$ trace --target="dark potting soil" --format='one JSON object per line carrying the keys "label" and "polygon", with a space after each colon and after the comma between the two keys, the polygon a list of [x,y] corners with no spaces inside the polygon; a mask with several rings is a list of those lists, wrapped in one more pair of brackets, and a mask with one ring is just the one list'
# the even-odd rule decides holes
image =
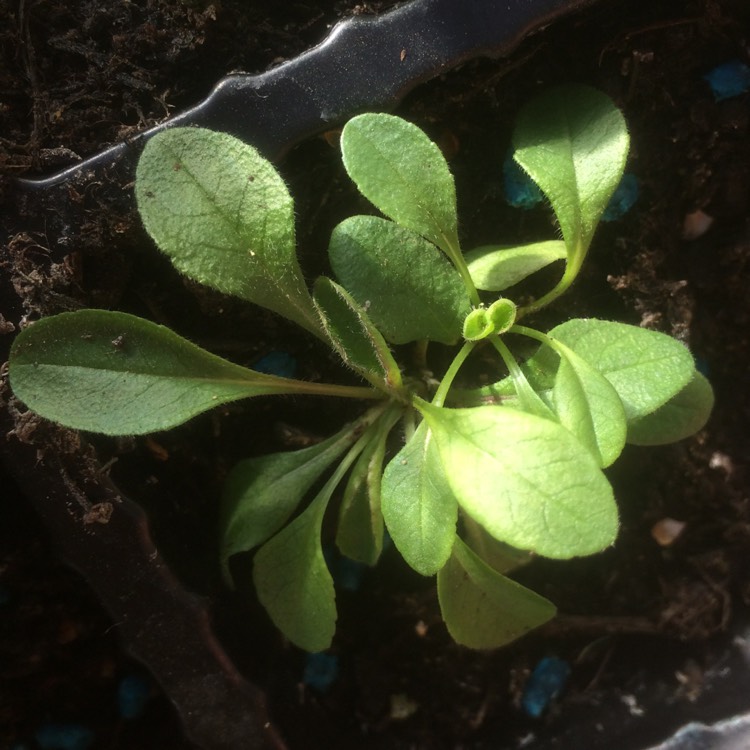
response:
{"label": "dark potting soil", "polygon": [[[537,559],[518,578],[554,601],[562,614],[554,623],[509,648],[478,654],[452,644],[441,623],[433,583],[411,573],[391,549],[355,592],[340,591],[338,632],[332,650],[339,660],[339,676],[325,693],[302,684],[305,655],[283,643],[252,596],[247,560],[237,560],[238,590],[227,593],[218,577],[215,520],[222,480],[236,459],[325,437],[357,413],[350,403],[260,399],[219,410],[171,432],[136,440],[95,440],[115,482],[148,510],[156,543],[189,588],[211,599],[216,626],[233,659],[268,695],[271,713],[292,748],[484,748],[613,746],[613,731],[624,747],[644,747],[692,715],[714,718],[724,709],[707,701],[723,670],[734,670],[732,637],[747,619],[750,590],[750,504],[748,500],[748,354],[750,258],[750,92],[717,101],[704,76],[723,62],[750,62],[750,10],[742,0],[660,0],[647,4],[603,2],[530,38],[508,60],[473,62],[415,90],[397,110],[439,141],[455,173],[464,246],[550,237],[555,231],[545,207],[523,212],[505,205],[501,171],[516,111],[534,92],[559,82],[578,81],[602,88],[623,109],[632,133],[629,167],[641,188],[635,207],[620,220],[601,226],[581,277],[571,292],[539,319],[540,327],[573,316],[599,315],[665,331],[687,342],[717,391],[717,406],[708,427],[689,441],[654,449],[629,447],[609,473],[622,511],[622,530],[615,546],[596,557],[562,563]],[[62,166],[196,101],[229,69],[256,71],[301,52],[322,38],[339,13],[353,12],[353,3],[308,3],[40,2],[0,9],[5,66],[0,67],[2,167],[7,176]],[[48,721],[80,724],[96,733],[96,748],[187,747],[170,706],[154,684],[142,718],[127,721],[118,712],[116,692],[123,676],[148,674],[119,648],[115,629],[81,580],[61,564],[24,501],[10,489],[2,497],[0,592],[0,746],[34,746],[33,734]],[[91,214],[64,265],[43,265],[48,239],[32,217],[8,215],[12,236],[4,258],[38,315],[82,304],[123,309],[165,323],[221,355],[249,365],[273,350],[294,356],[301,379],[351,378],[323,348],[277,317],[182,282],[144,237],[131,212]],[[325,270],[325,248],[332,225],[355,212],[370,211],[343,175],[333,135],[302,143],[279,165],[296,199],[301,262],[310,278]],[[568,687],[540,721],[525,717],[518,704],[528,674],[541,656],[565,658],[573,669]],[[686,524],[674,543],[662,548],[651,535],[653,525],[667,517]],[[9,301],[0,325],[34,311]],[[388,7],[363,3],[356,12]],[[593,733],[581,741],[582,725]]]}

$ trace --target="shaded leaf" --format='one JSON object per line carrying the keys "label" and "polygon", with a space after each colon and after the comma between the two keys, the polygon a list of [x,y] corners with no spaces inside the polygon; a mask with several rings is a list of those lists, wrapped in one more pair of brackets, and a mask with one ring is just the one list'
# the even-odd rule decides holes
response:
{"label": "shaded leaf", "polygon": [[335,630],[337,616],[333,580],[325,561],[320,540],[322,520],[334,485],[328,483],[307,509],[259,549],[254,559],[253,578],[259,599],[274,623],[292,643],[310,652],[323,651],[330,646]]}
{"label": "shaded leaf", "polygon": [[370,320],[363,308],[355,302],[346,290],[328,278],[321,277],[315,282],[314,293],[314,301],[323,319],[327,336],[345,363],[354,369],[377,387],[388,390],[402,386],[400,371],[383,337]]}
{"label": "shaded leaf", "polygon": [[480,525],[465,515],[463,519],[463,540],[479,558],[496,572],[504,575],[525,565],[533,559],[533,555],[527,550],[520,550],[497,540],[493,537]]}
{"label": "shaded leaf", "polygon": [[554,617],[557,611],[551,602],[512,580],[494,571],[457,537],[453,552],[445,566],[438,573],[438,594],[442,615],[449,632],[455,641],[470,648],[483,649],[497,648],[511,642]]}
{"label": "shaded leaf", "polygon": [[387,437],[391,429],[400,416],[400,410],[394,410],[382,418],[378,433],[367,444],[352,470],[346,486],[340,508],[336,539],[337,545],[342,554],[351,559],[369,565],[374,565],[379,558],[383,548],[384,524],[381,509],[381,486]]}
{"label": "shaded leaf", "polygon": [[367,415],[355,423],[346,427],[330,438],[316,445],[301,450],[278,453],[242,460],[233,467],[227,477],[223,487],[220,526],[221,539],[220,560],[228,583],[228,560],[232,555],[247,551],[264,542],[280,529],[296,509],[317,479],[353,442],[360,430],[373,419]]}

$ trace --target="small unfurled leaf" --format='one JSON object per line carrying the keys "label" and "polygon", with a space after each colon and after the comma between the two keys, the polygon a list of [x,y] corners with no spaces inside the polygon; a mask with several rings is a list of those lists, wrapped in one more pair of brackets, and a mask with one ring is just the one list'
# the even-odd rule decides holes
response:
{"label": "small unfurled leaf", "polygon": [[24,330],[15,340],[10,357],[10,381],[16,396],[32,410],[67,427],[112,435],[142,434],[171,428],[220,404],[257,395],[304,392],[307,383],[259,373],[231,363],[204,350],[164,327],[125,313],[96,310],[82,310],[45,318]]}
{"label": "small unfurled leaf", "polygon": [[452,176],[439,148],[416,126],[400,118],[385,114],[364,114],[353,118],[344,127],[341,139],[342,159],[347,172],[364,196],[389,218],[421,235],[442,249],[450,256],[458,246],[455,187]]}
{"label": "small unfurled leaf", "polygon": [[300,450],[278,453],[242,460],[233,467],[225,481],[222,494],[220,559],[227,583],[231,583],[228,573],[228,560],[232,555],[247,551],[264,542],[280,529],[296,509],[317,479],[353,442],[356,436],[371,419],[367,416],[346,427],[332,437],[314,446]]}
{"label": "small unfurled leaf", "polygon": [[461,507],[494,537],[515,547],[553,558],[566,558],[598,552],[614,542],[618,526],[617,510],[611,487],[594,458],[569,431],[555,421],[502,406],[484,406],[468,409],[438,408],[417,400],[417,405],[434,435],[447,479]]}
{"label": "small unfurled leaf", "polygon": [[385,469],[382,485],[382,509],[387,528],[396,547],[409,565],[420,574],[427,576],[434,575],[446,562],[452,549],[457,519],[457,502],[444,474],[437,449],[427,424],[422,422],[412,437]]}
{"label": "small unfurled leaf", "polygon": [[659,445],[679,441],[694,434],[704,427],[710,415],[714,402],[713,390],[705,377],[696,371],[693,378],[679,393],[653,412],[633,422],[628,427],[627,442],[638,445]]}
{"label": "small unfurled leaf", "polygon": [[438,573],[438,594],[442,615],[449,632],[455,641],[470,648],[483,649],[497,648],[511,642],[553,618],[557,610],[551,602],[514,581],[494,571],[457,537],[453,552],[445,566]]}
{"label": "small unfurled leaf", "polygon": [[253,578],[258,597],[276,626],[296,645],[310,652],[323,651],[330,646],[334,633],[337,616],[333,581],[323,554],[320,535],[323,517],[334,486],[329,482],[303,513],[259,549],[254,559]]}
{"label": "small unfurled leaf", "polygon": [[178,270],[198,281],[221,291],[261,305],[282,315],[320,336],[320,325],[296,258],[293,201],[283,181],[271,163],[254,148],[227,134],[199,128],[172,128],[157,134],[147,142],[137,166],[135,192],[141,218],[148,232]]}
{"label": "small unfurled leaf", "polygon": [[577,262],[587,249],[599,220],[621,179],[629,146],[629,137],[623,116],[610,99],[599,91],[583,85],[571,84],[550,89],[528,103],[519,114],[513,136],[514,158],[542,190],[551,203],[560,225],[570,259],[575,257]]}
{"label": "small unfurled leaf", "polygon": [[493,333],[493,325],[487,313],[487,309],[482,307],[471,310],[464,320],[463,325],[463,336],[466,341],[478,341],[486,338]]}
{"label": "small unfurled leaf", "polygon": [[[548,335],[567,346],[601,373],[611,383],[622,402],[628,424],[654,411],[678,394],[693,378],[695,370],[694,361],[688,349],[678,341],[665,334],[621,323],[590,319],[573,319],[552,329]],[[539,357],[546,356],[543,351]]]}
{"label": "small unfurled leaf", "polygon": [[357,371],[374,385],[382,389],[391,390],[401,386],[401,378],[400,371],[382,335],[375,327],[362,307],[355,302],[345,289],[326,277],[321,277],[315,282],[314,293],[314,301],[323,319],[323,323],[327,336],[345,363]]}
{"label": "small unfurled leaf", "polygon": [[470,309],[469,298],[459,274],[450,262],[435,246],[413,231],[378,217],[368,216],[355,216],[344,221],[333,230],[329,247],[329,257],[336,277],[357,302],[366,309],[369,316],[387,340],[395,344],[425,339],[448,344],[455,343],[461,335],[461,321]]}
{"label": "small unfurled leaf", "polygon": [[624,448],[627,428],[624,408],[616,391],[606,378],[583,358],[567,347],[558,344],[557,352],[561,357],[552,394],[555,412],[562,425],[571,431],[592,453],[602,467],[608,466],[616,460]]}
{"label": "small unfurled leaf", "polygon": [[510,329],[514,323],[517,309],[515,304],[509,299],[501,298],[492,303],[488,308],[481,307],[473,309],[464,320],[463,327],[463,337],[468,341],[477,341],[493,335],[498,335],[504,333]]}
{"label": "small unfurled leaf", "polygon": [[465,257],[472,280],[478,289],[490,291],[502,291],[518,283],[535,272],[558,260],[565,259],[567,254],[564,241],[554,240],[515,247],[502,248],[495,245],[478,247],[466,253]]}
{"label": "small unfurled leaf", "polygon": [[517,307],[510,299],[505,298],[501,298],[494,301],[487,309],[487,313],[490,321],[496,334],[502,334],[508,331],[513,325],[516,319]]}

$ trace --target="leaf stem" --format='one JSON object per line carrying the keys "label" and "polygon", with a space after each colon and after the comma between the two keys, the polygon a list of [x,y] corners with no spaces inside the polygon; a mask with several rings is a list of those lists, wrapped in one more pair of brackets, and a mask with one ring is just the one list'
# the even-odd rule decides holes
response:
{"label": "leaf stem", "polygon": [[458,271],[470,298],[471,302],[474,307],[479,307],[481,304],[481,299],[472,278],[460,247],[455,240],[444,236],[445,244],[445,248],[449,257]]}
{"label": "leaf stem", "polygon": [[416,368],[423,371],[427,369],[427,352],[429,344],[429,340],[423,339],[415,342],[413,353],[413,363]]}
{"label": "leaf stem", "polygon": [[529,337],[543,344],[547,344],[554,349],[557,342],[549,336],[537,330],[524,326],[515,324],[508,332]]}
{"label": "leaf stem", "polygon": [[412,408],[407,410],[403,416],[404,443],[408,443],[413,436],[416,430],[415,410]]}
{"label": "leaf stem", "polygon": [[477,342],[466,342],[451,363],[442,380],[432,400],[432,405],[440,407],[443,406],[446,396],[458,371],[465,360],[475,347]]}
{"label": "leaf stem", "polygon": [[571,353],[567,347],[552,337],[534,329],[523,326],[515,325],[509,330],[519,335],[524,335],[550,347],[558,356],[569,358]]}
{"label": "leaf stem", "polygon": [[563,275],[554,288],[538,299],[528,305],[518,308],[516,318],[518,320],[524,316],[537,311],[548,305],[554,301],[565,292],[570,287],[580,271],[582,264],[587,252],[588,247],[583,247],[582,243],[578,241],[573,253],[569,255]]}
{"label": "leaf stem", "polygon": [[330,495],[357,458],[371,441],[375,440],[385,432],[389,431],[398,419],[397,412],[401,410],[402,406],[391,403],[371,409],[353,425],[353,432],[364,425],[364,430],[346,454],[320,492],[319,496],[325,493]]}
{"label": "leaf stem", "polygon": [[275,386],[275,392],[280,395],[289,394],[319,395],[324,396],[339,397],[370,400],[383,399],[385,395],[383,391],[368,386],[352,386],[323,383],[316,383],[292,379],[278,379],[285,381],[281,383],[273,383],[269,385]]}
{"label": "leaf stem", "polygon": [[[490,341],[499,353],[507,367],[522,406],[527,411],[533,414],[547,418],[554,418],[553,413],[531,386],[515,358],[503,341],[498,337],[490,337]],[[511,330],[518,327],[514,326]]]}

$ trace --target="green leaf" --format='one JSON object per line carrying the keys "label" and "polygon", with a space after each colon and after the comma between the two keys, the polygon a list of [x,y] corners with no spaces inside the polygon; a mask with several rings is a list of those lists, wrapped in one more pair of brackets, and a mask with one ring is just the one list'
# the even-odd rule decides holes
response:
{"label": "green leaf", "polygon": [[455,343],[461,335],[461,321],[470,309],[469,299],[460,276],[454,267],[435,246],[412,231],[387,220],[371,216],[355,216],[344,221],[334,229],[329,246],[329,256],[336,277],[358,303],[365,308],[373,322],[388,340],[395,344],[427,339],[448,344]]}
{"label": "green leaf", "polygon": [[380,510],[380,481],[382,474],[382,454],[376,456],[372,449],[363,451],[355,465],[346,487],[339,514],[336,536],[336,544],[343,555],[353,560],[372,566],[377,562],[382,551],[384,526],[382,514]]}
{"label": "green leaf", "polygon": [[321,529],[325,512],[334,490],[363,450],[386,429],[398,410],[385,411],[381,408],[372,410],[369,416],[371,421],[362,434],[357,430],[358,438],[316,497],[302,513],[258,550],[254,562],[253,577],[259,599],[276,626],[296,645],[311,652],[323,651],[329,647],[335,630],[336,610],[333,580],[326,564],[321,545]]}
{"label": "green leaf", "polygon": [[518,283],[533,273],[557,260],[565,259],[567,254],[565,243],[558,240],[553,240],[516,247],[500,247],[493,245],[479,247],[466,253],[465,258],[474,284],[480,289],[490,291],[502,291]]}
{"label": "green leaf", "polygon": [[434,575],[445,563],[450,554],[455,536],[457,517],[457,502],[443,472],[438,451],[427,424],[423,421],[408,442],[386,467],[382,483],[382,510],[388,530],[396,547],[409,565],[420,574],[426,576]]}
{"label": "green leaf", "polygon": [[220,523],[220,559],[227,583],[231,582],[228,572],[228,560],[232,555],[247,551],[264,542],[279,530],[296,509],[317,479],[352,443],[361,430],[373,421],[369,413],[353,424],[347,426],[332,437],[314,446],[300,450],[278,453],[242,460],[233,467],[224,482]]}
{"label": "green leaf", "polygon": [[566,558],[598,552],[614,542],[618,526],[617,511],[611,488],[595,459],[570,432],[557,422],[506,407],[484,406],[467,409],[444,409],[418,401],[414,404],[422,413],[436,440],[446,477],[461,507],[494,537],[515,547],[553,558]]}
{"label": "green leaf", "polygon": [[254,559],[253,578],[258,597],[274,623],[292,643],[310,652],[323,651],[330,646],[335,630],[337,616],[333,580],[325,562],[320,539],[323,516],[335,484],[329,482],[305,511],[257,551]]}
{"label": "green leaf", "polygon": [[418,233],[439,247],[450,256],[458,246],[455,186],[448,167],[438,147],[416,126],[400,118],[385,114],[362,114],[348,121],[343,130],[341,138],[342,159],[348,173],[362,194],[387,216],[401,225]]}
{"label": "green leaf", "polygon": [[200,348],[166,328],[125,313],[91,310],[82,310],[45,318],[24,330],[15,340],[10,357],[10,381],[16,396],[32,410],[67,427],[112,435],[142,434],[171,428],[220,404],[258,395],[303,392],[316,385],[259,373],[228,362]]}
{"label": "green leaf", "polygon": [[375,327],[362,307],[355,302],[345,289],[326,277],[318,277],[314,287],[314,302],[322,318],[327,337],[346,364],[358,372],[378,388],[389,390],[400,388],[402,384],[400,371],[382,335]]}
{"label": "green leaf", "polygon": [[571,349],[558,343],[555,348],[561,357],[552,394],[556,414],[562,425],[571,431],[592,453],[602,467],[608,466],[616,460],[624,448],[627,428],[624,408],[616,391],[606,378]]}
{"label": "green leaf", "polygon": [[497,648],[511,642],[553,618],[557,610],[551,602],[512,580],[494,571],[457,537],[453,552],[447,563],[437,574],[438,596],[443,618],[450,634],[456,642],[470,648],[481,649]]}
{"label": "green leaf", "polygon": [[285,185],[273,166],[252,147],[227,134],[198,128],[172,128],[157,134],[147,142],[137,167],[135,193],[140,214],[146,229],[177,269],[199,282],[270,309],[296,322],[317,336],[321,335],[320,325],[296,258],[293,202]]}
{"label": "green leaf", "polygon": [[377,434],[370,440],[357,460],[348,480],[340,508],[337,530],[336,543],[343,555],[351,559],[373,566],[379,558],[383,548],[384,524],[381,509],[381,485],[387,437],[391,429],[401,414],[400,409],[383,416]]}
{"label": "green leaf", "polygon": [[628,427],[627,442],[638,445],[659,445],[679,441],[694,434],[704,427],[711,413],[714,402],[713,391],[710,384],[702,374],[695,372],[693,378],[679,393],[653,412],[633,422]]}
{"label": "green leaf", "polygon": [[590,243],[598,222],[622,176],[629,146],[629,137],[623,116],[610,99],[600,92],[587,86],[571,84],[549,90],[528,103],[519,114],[513,137],[515,159],[537,184],[549,200],[560,224],[569,259],[579,264]]}
{"label": "green leaf", "polygon": [[688,349],[678,341],[665,334],[621,323],[589,319],[573,319],[552,329],[548,335],[567,346],[600,372],[611,383],[622,402],[628,425],[654,411],[678,394],[692,379],[695,371],[693,358]]}
{"label": "green leaf", "polygon": [[527,550],[521,550],[501,542],[490,535],[483,527],[467,516],[462,519],[464,541],[479,558],[496,572],[504,575],[527,564],[533,559],[533,555]]}

